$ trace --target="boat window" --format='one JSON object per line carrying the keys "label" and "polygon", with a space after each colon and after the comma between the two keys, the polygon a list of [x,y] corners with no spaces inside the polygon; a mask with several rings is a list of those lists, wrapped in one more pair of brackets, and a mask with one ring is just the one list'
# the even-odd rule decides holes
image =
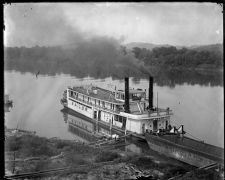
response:
{"label": "boat window", "polygon": [[121,99],[125,100],[123,99],[125,99],[125,95],[123,94],[121,94]]}
{"label": "boat window", "polygon": [[116,105],[116,111],[120,111],[121,110],[119,105]]}
{"label": "boat window", "polygon": [[118,121],[118,115],[115,115],[115,116],[114,120],[117,121]]}
{"label": "boat window", "polygon": [[142,94],[140,93],[136,93],[132,94],[132,100],[141,100]]}
{"label": "boat window", "polygon": [[117,121],[121,123],[123,122],[123,117],[121,116],[116,115],[115,117],[115,121]]}

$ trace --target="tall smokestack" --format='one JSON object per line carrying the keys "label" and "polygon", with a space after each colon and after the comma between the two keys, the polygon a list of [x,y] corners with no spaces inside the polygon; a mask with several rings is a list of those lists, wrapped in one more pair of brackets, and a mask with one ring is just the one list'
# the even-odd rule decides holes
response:
{"label": "tall smokestack", "polygon": [[152,109],[153,107],[153,77],[149,76],[149,108]]}
{"label": "tall smokestack", "polygon": [[129,113],[130,112],[129,103],[129,78],[127,77],[125,77],[125,107],[124,105],[125,112]]}

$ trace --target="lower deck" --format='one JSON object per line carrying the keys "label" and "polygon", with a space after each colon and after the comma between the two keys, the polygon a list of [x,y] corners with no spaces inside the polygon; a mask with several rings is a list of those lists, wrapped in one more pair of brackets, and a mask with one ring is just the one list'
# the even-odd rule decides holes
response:
{"label": "lower deck", "polygon": [[139,118],[137,118],[129,117],[129,114],[122,113],[124,114],[122,115],[119,113],[114,112],[110,112],[107,110],[86,104],[69,98],[67,103],[67,107],[85,116],[95,120],[98,121],[102,121],[106,123],[110,126],[114,126],[122,129],[126,129],[128,131],[134,132],[138,134],[143,134],[147,131],[156,131],[159,129],[166,129],[170,123],[169,120],[170,122],[169,116],[163,117],[148,118],[143,119]]}
{"label": "lower deck", "polygon": [[[84,119],[88,122],[92,123],[99,124],[103,127],[108,130],[110,130],[110,128],[111,128],[112,133],[114,133],[120,135],[124,135],[126,133],[132,133],[132,132],[127,130],[125,133],[125,130],[114,125],[113,125],[110,127],[110,126],[109,123],[102,121],[96,121],[95,119],[91,118],[88,117],[71,109],[67,107],[66,107],[60,111],[65,112],[72,115],[72,116],[79,117],[79,118]],[[145,137],[143,136],[139,136],[143,138]]]}

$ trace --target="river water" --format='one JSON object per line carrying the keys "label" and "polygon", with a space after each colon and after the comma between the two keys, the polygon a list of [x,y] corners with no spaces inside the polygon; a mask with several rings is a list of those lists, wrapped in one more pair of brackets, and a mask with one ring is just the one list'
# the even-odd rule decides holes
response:
{"label": "river water", "polygon": [[[119,80],[112,79],[111,77],[103,79],[95,79],[90,77],[82,78],[78,78],[68,75],[63,74],[51,76],[45,75],[40,75],[37,77],[31,73],[23,73],[16,71],[4,71],[4,84],[5,94],[8,94],[13,101],[13,107],[10,111],[5,113],[5,125],[9,128],[15,128],[17,127],[21,129],[36,131],[38,135],[50,138],[51,137],[59,137],[63,139],[75,139],[77,136],[69,131],[67,122],[65,123],[64,115],[61,111],[63,108],[60,102],[63,92],[67,86],[72,86],[93,84],[108,89],[115,85],[116,85],[118,89],[124,89],[124,83],[123,79]],[[171,124],[178,126],[183,123],[184,129],[193,136],[213,145],[224,147],[224,108],[223,85],[216,85],[212,86],[209,84],[201,85],[197,83],[191,84],[184,83],[171,86],[154,83],[154,105],[156,106],[157,101],[156,97],[158,92],[158,106],[163,108],[170,107],[173,111],[174,115],[171,119]],[[148,79],[140,79],[130,78],[130,87],[146,89],[148,88]]]}

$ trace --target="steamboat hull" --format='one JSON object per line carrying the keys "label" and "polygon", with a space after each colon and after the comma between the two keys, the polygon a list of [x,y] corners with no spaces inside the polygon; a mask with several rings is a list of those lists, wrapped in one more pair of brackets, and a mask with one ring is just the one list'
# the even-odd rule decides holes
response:
{"label": "steamboat hull", "polygon": [[147,141],[150,148],[151,149],[165,155],[176,159],[189,164],[197,167],[201,167],[209,165],[216,163],[220,164],[224,167],[224,152],[223,148],[218,147],[211,145],[198,141],[192,139],[184,136],[185,137],[180,137],[176,135],[166,135],[158,136],[151,134],[146,133],[146,141]]}

